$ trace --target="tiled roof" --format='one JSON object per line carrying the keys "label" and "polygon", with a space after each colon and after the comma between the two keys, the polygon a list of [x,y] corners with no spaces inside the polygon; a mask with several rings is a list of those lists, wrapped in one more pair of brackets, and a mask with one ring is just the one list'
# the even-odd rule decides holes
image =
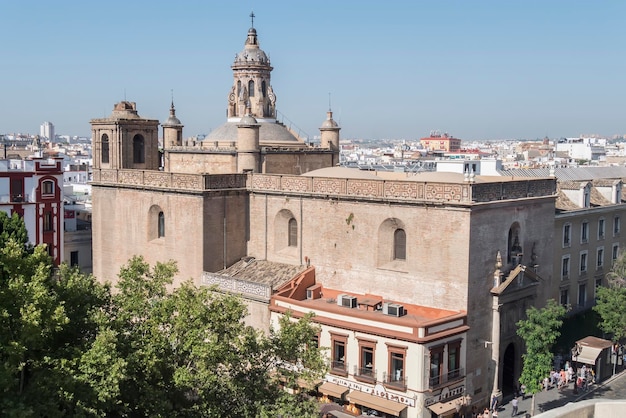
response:
{"label": "tiled roof", "polygon": [[269,285],[274,288],[290,280],[305,270],[307,266],[292,265],[264,260],[257,260],[252,257],[245,257],[228,268],[216,273],[218,274],[252,282]]}

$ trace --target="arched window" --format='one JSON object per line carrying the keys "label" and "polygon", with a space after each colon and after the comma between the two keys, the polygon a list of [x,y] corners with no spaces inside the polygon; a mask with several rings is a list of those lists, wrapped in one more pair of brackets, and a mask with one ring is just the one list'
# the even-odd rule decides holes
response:
{"label": "arched window", "polygon": [[262,82],[261,88],[262,92],[262,96],[265,97],[266,97],[266,83],[264,79]]}
{"label": "arched window", "polygon": [[248,84],[248,93],[249,97],[253,97],[255,96],[255,92],[254,90],[255,84],[253,80],[250,80]]}
{"label": "arched window", "polygon": [[296,247],[297,245],[297,221],[293,218],[291,218],[288,223],[288,246],[292,247]]}
{"label": "arched window", "polygon": [[102,149],[101,150],[101,163],[109,163],[109,139],[107,134],[103,134],[101,138]]}
{"label": "arched window", "polygon": [[133,137],[133,163],[144,163],[145,161],[144,139],[142,135],[138,134]]}
{"label": "arched window", "polygon": [[402,229],[396,229],[394,233],[394,260],[406,260],[406,232]]}
{"label": "arched window", "polygon": [[165,223],[164,214],[162,211],[158,213],[158,238],[164,237],[165,235]]}

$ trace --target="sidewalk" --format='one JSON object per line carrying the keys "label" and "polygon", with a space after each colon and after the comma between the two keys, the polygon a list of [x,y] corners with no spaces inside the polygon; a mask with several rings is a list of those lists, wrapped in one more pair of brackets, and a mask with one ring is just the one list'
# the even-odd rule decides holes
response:
{"label": "sidewalk", "polygon": [[[591,385],[586,392],[579,389],[577,393],[574,393],[574,387],[572,382],[566,387],[560,390],[555,387],[535,394],[535,415],[560,407],[569,403],[578,401],[591,396],[597,390],[610,384],[614,380],[626,375],[624,372],[620,372],[600,383]],[[528,396],[524,399],[518,397],[518,412],[517,416],[525,417],[531,414],[532,397]],[[512,398],[507,398],[503,404],[498,407],[498,418],[507,418],[511,416],[512,407],[510,405]]]}

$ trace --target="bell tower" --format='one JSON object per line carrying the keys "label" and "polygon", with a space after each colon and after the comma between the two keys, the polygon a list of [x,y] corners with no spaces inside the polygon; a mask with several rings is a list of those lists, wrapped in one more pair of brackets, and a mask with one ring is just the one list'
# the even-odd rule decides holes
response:
{"label": "bell tower", "polygon": [[276,98],[271,85],[271,72],[273,68],[267,55],[260,48],[254,23],[254,13],[250,14],[252,25],[248,32],[243,50],[236,55],[235,60],[231,67],[233,71],[233,85],[228,97],[228,108],[227,113],[229,122],[239,122],[247,113],[248,104],[250,108],[250,115],[259,121],[276,118]]}
{"label": "bell tower", "polygon": [[130,169],[159,170],[160,158],[158,146],[158,120],[144,119],[138,115],[135,102],[123,101],[115,104],[111,117],[91,120],[93,151],[93,168],[98,169]]}

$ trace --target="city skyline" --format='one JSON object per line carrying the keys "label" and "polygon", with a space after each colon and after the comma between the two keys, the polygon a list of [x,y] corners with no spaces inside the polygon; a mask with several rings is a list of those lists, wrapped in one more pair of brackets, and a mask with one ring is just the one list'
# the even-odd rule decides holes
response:
{"label": "city skyline", "polygon": [[107,6],[67,0],[63,8],[48,2],[11,2],[1,7],[9,42],[1,46],[5,62],[0,71],[3,81],[0,132],[36,133],[43,121],[51,121],[59,134],[90,136],[89,119],[110,115],[114,103],[124,100],[136,102],[140,116],[165,121],[172,96],[186,136],[206,134],[226,121],[227,95],[232,84],[231,66],[236,52],[242,50],[253,9],[261,48],[269,55],[274,69],[271,75],[279,112],[310,136],[318,135],[330,101],[335,120],[342,126],[342,138],[419,139],[435,129],[465,140],[575,136],[593,133],[609,136],[626,132],[622,120],[626,60],[622,53],[621,17],[626,11],[626,4],[612,0],[596,4],[575,1],[527,2],[463,1],[439,2],[316,2],[297,5],[282,1],[260,4],[248,1],[220,8],[219,3],[190,1],[176,7],[172,3],[159,1],[114,2],[106,2]]}

